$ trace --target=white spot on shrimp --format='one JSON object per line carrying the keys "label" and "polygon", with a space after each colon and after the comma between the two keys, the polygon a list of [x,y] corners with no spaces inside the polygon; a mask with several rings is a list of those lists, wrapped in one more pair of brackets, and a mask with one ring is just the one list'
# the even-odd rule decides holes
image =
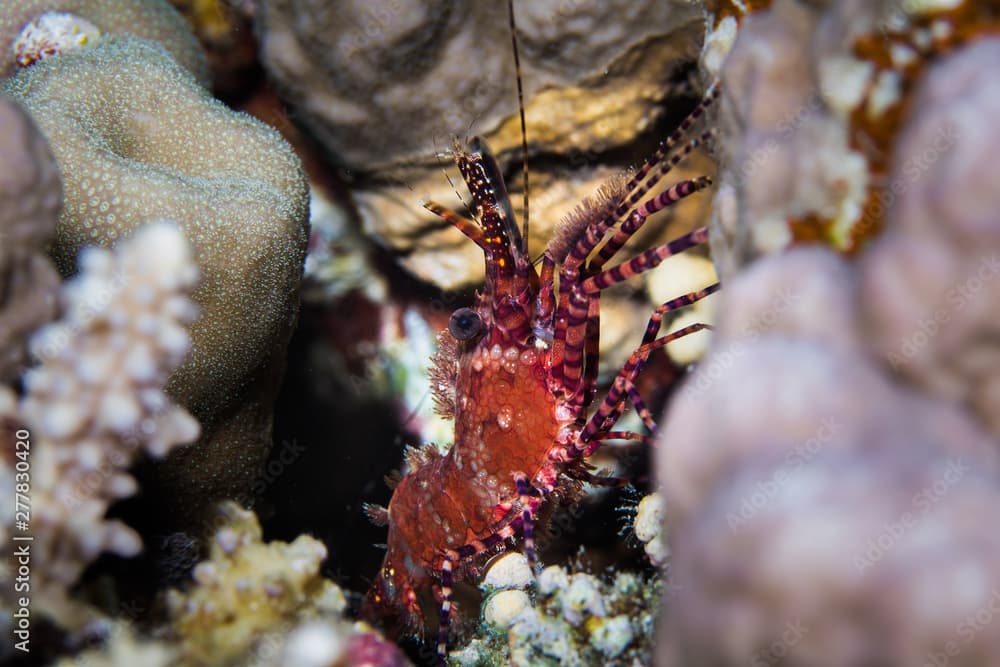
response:
{"label": "white spot on shrimp", "polygon": [[490,350],[490,357],[495,360],[499,360],[502,356],[503,352],[501,347],[499,344],[495,344]]}
{"label": "white spot on shrimp", "polygon": [[555,407],[555,416],[557,421],[562,422],[569,422],[574,420],[575,416],[572,408],[568,405],[560,403]]}
{"label": "white spot on shrimp", "polygon": [[531,366],[535,364],[537,360],[537,355],[534,350],[524,350],[520,355],[520,363],[525,366]]}
{"label": "white spot on shrimp", "polygon": [[511,428],[513,421],[513,412],[510,406],[502,406],[497,414],[496,419],[498,425],[504,432]]}

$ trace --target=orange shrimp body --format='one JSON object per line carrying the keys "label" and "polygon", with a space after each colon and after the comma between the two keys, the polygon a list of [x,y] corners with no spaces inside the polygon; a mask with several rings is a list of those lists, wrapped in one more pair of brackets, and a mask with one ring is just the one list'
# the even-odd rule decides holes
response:
{"label": "orange shrimp body", "polygon": [[455,445],[444,455],[429,454],[399,482],[389,506],[389,532],[381,585],[373,588],[374,601],[388,597],[390,591],[397,591],[411,623],[420,615],[414,592],[431,583],[427,571],[441,571],[442,549],[481,544],[495,534],[519,497],[513,475],[521,470],[534,477],[547,460],[546,455],[563,424],[556,419],[555,400],[546,387],[547,352],[536,350],[533,346],[489,344],[485,340],[462,356],[456,390],[460,397],[455,407]]}

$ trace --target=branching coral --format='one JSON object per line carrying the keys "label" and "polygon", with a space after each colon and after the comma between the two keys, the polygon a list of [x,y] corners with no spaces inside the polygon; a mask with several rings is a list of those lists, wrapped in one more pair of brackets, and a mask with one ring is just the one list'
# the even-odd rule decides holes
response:
{"label": "branching coral", "polygon": [[18,105],[0,96],[0,162],[11,166],[0,173],[0,253],[0,354],[0,382],[12,382],[25,367],[28,335],[56,315],[56,290],[60,278],[44,251],[55,232],[57,219],[61,206],[61,182],[55,161],[47,144],[30,119]]}
{"label": "branching coral", "polygon": [[54,12],[47,12],[30,21],[22,30],[14,45],[14,55],[17,63],[25,67],[41,59],[83,47],[96,41],[100,35],[99,29],[87,20],[70,14]]}
{"label": "branching coral", "polygon": [[[31,341],[31,351],[42,363],[23,375],[25,394],[16,410],[13,396],[4,389],[8,429],[13,422],[24,426],[17,439],[28,442],[28,481],[16,476],[25,466],[15,466],[14,438],[8,433],[0,476],[3,489],[14,489],[14,480],[30,485],[30,519],[18,529],[32,536],[32,608],[70,626],[78,620],[67,614],[66,595],[85,567],[103,551],[131,557],[142,548],[138,535],[119,521],[104,519],[110,502],[133,494],[137,487],[127,468],[141,451],[159,457],[197,437],[200,428],[191,416],[167,398],[162,389],[168,376],[182,361],[190,348],[186,327],[197,313],[187,295],[199,277],[187,243],[175,226],[159,222],[141,230],[114,251],[90,247],[80,255],[81,274],[63,286],[64,318],[43,328]],[[15,503],[3,503],[3,527],[13,526]],[[12,592],[14,587],[5,584],[4,593]]]}
{"label": "branching coral", "polygon": [[38,61],[1,84],[3,89],[26,107],[50,142],[65,181],[65,203],[52,253],[62,274],[73,274],[77,251],[86,244],[112,245],[145,220],[160,217],[175,220],[191,242],[204,279],[193,295],[203,314],[192,330],[192,355],[170,380],[169,392],[198,418],[205,434],[197,447],[169,459],[161,470],[164,487],[156,495],[184,507],[188,516],[221,497],[246,497],[270,446],[271,406],[283,372],[285,348],[295,321],[308,226],[307,186],[298,159],[275,130],[246,115],[232,112],[214,99],[158,45],[131,37],[105,35],[92,47]]}
{"label": "branching coral", "polygon": [[288,667],[346,667],[350,665],[375,664],[389,667],[406,664],[399,651],[362,623],[353,626],[341,617],[348,603],[339,587],[319,574],[320,564],[327,557],[324,544],[304,534],[291,543],[275,542],[264,544],[261,539],[261,528],[254,514],[228,502],[217,508],[218,529],[212,539],[210,557],[194,568],[194,586],[186,592],[170,591],[166,600],[173,632],[180,639],[180,663],[187,666],[252,664]]}
{"label": "branching coral", "polygon": [[219,508],[220,528],[212,537],[210,558],[196,566],[193,574],[196,585],[188,592],[171,591],[168,597],[168,608],[174,630],[180,638],[183,652],[195,664],[232,665],[271,634],[282,635],[299,621],[314,617],[339,617],[346,607],[346,598],[337,586],[319,575],[319,565],[327,555],[323,544],[308,536],[301,536],[290,544],[276,542],[268,544],[261,543],[261,529],[253,513],[228,503]]}

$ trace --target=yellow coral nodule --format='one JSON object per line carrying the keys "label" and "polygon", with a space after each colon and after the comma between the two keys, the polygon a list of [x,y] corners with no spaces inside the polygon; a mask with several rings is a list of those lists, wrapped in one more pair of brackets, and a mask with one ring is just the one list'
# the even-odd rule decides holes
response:
{"label": "yellow coral nodule", "polygon": [[72,14],[59,12],[47,12],[30,21],[21,31],[13,46],[15,60],[21,67],[26,67],[39,60],[80,48],[98,40],[101,34],[99,29],[91,22],[81,17]]}

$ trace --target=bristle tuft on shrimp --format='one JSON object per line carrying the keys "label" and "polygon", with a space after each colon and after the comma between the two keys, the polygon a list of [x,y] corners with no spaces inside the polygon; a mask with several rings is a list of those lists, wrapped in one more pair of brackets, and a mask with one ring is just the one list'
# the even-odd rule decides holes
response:
{"label": "bristle tuft on shrimp", "polygon": [[[559,264],[563,261],[577,242],[590,230],[614,215],[615,210],[627,194],[627,177],[623,174],[613,177],[601,186],[593,196],[584,198],[570,213],[566,215],[557,227],[547,249],[553,259]],[[609,220],[608,225],[613,224],[615,220]]]}
{"label": "bristle tuft on shrimp", "polygon": [[458,374],[458,360],[459,356],[458,341],[446,330],[437,335],[438,350],[431,358],[431,366],[429,370],[429,377],[435,413],[446,419],[455,418],[455,391]]}

